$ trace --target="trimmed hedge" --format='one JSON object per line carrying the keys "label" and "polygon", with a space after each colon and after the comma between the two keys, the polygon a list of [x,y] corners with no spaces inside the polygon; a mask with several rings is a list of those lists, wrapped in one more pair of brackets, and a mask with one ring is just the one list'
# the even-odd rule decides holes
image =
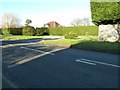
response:
{"label": "trimmed hedge", "polygon": [[24,28],[2,28],[2,31],[3,35],[22,35],[22,29]]}
{"label": "trimmed hedge", "polygon": [[24,28],[23,26],[22,34],[26,36],[34,36],[36,33],[36,29],[34,27],[30,26],[25,26]]}
{"label": "trimmed hedge", "polygon": [[92,18],[92,22],[97,25],[106,24],[116,24],[119,20],[120,22],[120,1],[118,2],[91,2],[91,8]]}
{"label": "trimmed hedge", "polygon": [[12,35],[10,33],[10,29],[8,28],[2,28],[2,31],[3,35]]}
{"label": "trimmed hedge", "polygon": [[30,26],[26,26],[23,28],[15,28],[5,29],[7,28],[2,29],[2,33],[5,35],[11,35],[9,34],[16,35],[23,35],[21,34],[29,36],[28,35],[30,36],[35,35],[41,36],[42,35],[59,35],[63,36],[64,34],[64,36],[70,33],[76,33],[78,35],[92,35],[97,36],[98,34],[98,26],[83,26],[69,27],[61,27],[47,28],[43,27],[41,28],[37,28],[35,29],[34,27]]}
{"label": "trimmed hedge", "polygon": [[45,27],[41,27],[43,28],[36,28],[36,35],[38,36],[45,35],[49,35],[49,29]]}
{"label": "trimmed hedge", "polygon": [[10,28],[10,33],[13,35],[22,35],[22,29],[24,28]]}
{"label": "trimmed hedge", "polygon": [[49,28],[50,35],[65,35],[71,33],[76,33],[78,35],[98,35],[98,26],[78,26],[74,27],[61,27]]}

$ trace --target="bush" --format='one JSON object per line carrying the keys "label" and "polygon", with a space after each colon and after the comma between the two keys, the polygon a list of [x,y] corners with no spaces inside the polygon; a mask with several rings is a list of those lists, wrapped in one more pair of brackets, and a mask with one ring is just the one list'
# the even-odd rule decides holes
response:
{"label": "bush", "polygon": [[77,26],[73,27],[59,27],[49,28],[50,35],[65,35],[71,33],[69,32],[76,33],[78,35],[86,35],[87,34],[92,35],[96,35],[97,37],[98,33],[98,26]]}
{"label": "bush", "polygon": [[36,28],[36,35],[38,36],[45,35],[49,35],[49,31],[48,28],[44,27],[40,28]]}
{"label": "bush", "polygon": [[65,35],[65,39],[76,39],[77,35],[76,33],[70,33]]}
{"label": "bush", "polygon": [[10,33],[10,29],[8,28],[2,28],[2,31],[3,35],[12,35]]}
{"label": "bush", "polygon": [[36,31],[34,27],[30,26],[25,26],[22,31],[22,34],[26,36],[34,36],[36,33]]}
{"label": "bush", "polygon": [[120,22],[120,1],[118,2],[91,2],[91,6],[92,18],[92,22],[97,25],[106,24],[116,24],[119,20]]}
{"label": "bush", "polygon": [[22,35],[22,29],[24,28],[10,28],[10,33],[13,35]]}

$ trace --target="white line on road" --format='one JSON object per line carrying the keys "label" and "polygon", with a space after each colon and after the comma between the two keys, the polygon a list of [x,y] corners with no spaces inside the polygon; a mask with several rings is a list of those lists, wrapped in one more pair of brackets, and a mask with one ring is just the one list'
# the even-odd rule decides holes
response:
{"label": "white line on road", "polygon": [[95,63],[105,65],[115,67],[120,68],[120,66],[112,64],[102,62],[91,60],[86,59],[82,58],[78,59],[77,60],[87,61],[85,62],[89,62],[92,63],[90,62]]}
{"label": "white line on road", "polygon": [[24,63],[28,62],[37,58],[39,58],[46,55],[50,53],[56,52],[60,50],[61,50],[65,49],[63,48],[59,49],[56,49],[52,51],[51,51],[48,53],[43,53],[32,57],[21,60],[18,62],[17,62],[14,64],[7,66],[10,68],[14,67],[18,65],[20,65]]}
{"label": "white line on road", "polygon": [[92,65],[97,65],[94,63],[88,62],[81,60],[77,60],[75,61],[79,62]]}
{"label": "white line on road", "polygon": [[44,53],[54,55],[54,53],[48,52],[43,51],[30,48],[24,47],[19,47],[21,48],[34,51]]}

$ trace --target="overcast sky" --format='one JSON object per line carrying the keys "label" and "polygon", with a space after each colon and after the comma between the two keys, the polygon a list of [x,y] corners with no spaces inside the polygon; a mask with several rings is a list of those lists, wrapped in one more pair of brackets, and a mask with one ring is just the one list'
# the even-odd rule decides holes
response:
{"label": "overcast sky", "polygon": [[89,18],[91,17],[90,6],[90,0],[1,0],[0,5],[0,15],[1,15],[5,12],[10,12],[12,13],[21,19],[21,23],[23,26],[26,19],[31,19],[32,21],[32,25],[36,27],[37,26],[44,26],[42,25],[50,21],[56,21],[62,25],[67,26],[69,26],[72,20],[76,18],[80,18],[89,17]]}

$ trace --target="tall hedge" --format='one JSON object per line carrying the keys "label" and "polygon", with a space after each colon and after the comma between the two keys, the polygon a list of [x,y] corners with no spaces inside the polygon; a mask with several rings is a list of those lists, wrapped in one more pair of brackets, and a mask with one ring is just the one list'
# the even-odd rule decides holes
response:
{"label": "tall hedge", "polygon": [[43,28],[36,28],[36,35],[38,36],[45,35],[49,35],[49,29],[45,27],[41,27]]}
{"label": "tall hedge", "polygon": [[92,22],[97,25],[106,24],[116,24],[119,20],[120,22],[120,1],[116,2],[107,2],[109,1],[105,2],[92,2],[92,0],[91,0],[90,4],[91,2],[91,8],[92,18]]}
{"label": "tall hedge", "polygon": [[74,27],[59,27],[49,28],[50,35],[65,35],[71,33],[76,33],[78,35],[98,35],[98,27],[96,26],[76,26]]}
{"label": "tall hedge", "polygon": [[22,35],[22,29],[24,28],[10,28],[10,34],[15,35]]}
{"label": "tall hedge", "polygon": [[10,33],[10,29],[8,28],[2,28],[2,31],[3,35],[12,35]]}
{"label": "tall hedge", "polygon": [[25,26],[24,28],[23,26],[22,34],[26,36],[34,36],[36,33],[36,29],[34,27],[30,26]]}

